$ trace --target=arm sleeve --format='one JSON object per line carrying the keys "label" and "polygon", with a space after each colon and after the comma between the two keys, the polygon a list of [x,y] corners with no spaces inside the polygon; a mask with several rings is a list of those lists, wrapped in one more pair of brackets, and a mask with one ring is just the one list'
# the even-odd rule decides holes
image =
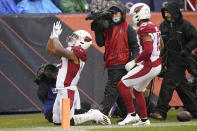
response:
{"label": "arm sleeve", "polygon": [[96,44],[100,47],[101,47],[105,45],[105,40],[106,40],[103,32],[99,31],[95,31],[94,34],[95,32],[95,36]]}
{"label": "arm sleeve", "polygon": [[85,62],[86,62],[87,58],[86,54],[86,50],[79,46],[73,46],[72,49],[73,53],[80,59]]}
{"label": "arm sleeve", "polygon": [[186,30],[185,33],[186,31],[185,35],[186,33],[186,38],[188,41],[186,44],[186,50],[187,48],[190,52],[194,49],[197,48],[197,32],[195,28],[191,23],[187,22],[189,24],[186,26]]}
{"label": "arm sleeve", "polygon": [[131,60],[135,59],[139,54],[139,47],[137,39],[137,34],[135,30],[133,29],[131,25],[128,25],[128,40],[129,50],[132,55],[131,56]]}
{"label": "arm sleeve", "polygon": [[104,24],[103,26],[104,21],[102,20],[94,20],[91,24],[91,30],[93,30],[95,34],[95,36],[96,44],[100,47],[104,46],[105,44],[105,39],[106,41],[104,34]]}
{"label": "arm sleeve", "polygon": [[152,41],[146,41],[142,43],[142,46],[143,50],[141,54],[136,58],[137,62],[141,62],[143,60],[149,59],[153,49],[153,45]]}

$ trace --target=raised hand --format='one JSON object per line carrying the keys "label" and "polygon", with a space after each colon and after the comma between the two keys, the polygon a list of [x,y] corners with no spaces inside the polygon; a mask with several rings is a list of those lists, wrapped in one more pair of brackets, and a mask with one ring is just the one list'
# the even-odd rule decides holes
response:
{"label": "raised hand", "polygon": [[57,21],[57,22],[53,24],[53,30],[50,37],[52,39],[56,37],[57,38],[59,38],[59,34],[60,36],[62,32],[62,27],[61,29],[62,23],[61,25],[60,21]]}

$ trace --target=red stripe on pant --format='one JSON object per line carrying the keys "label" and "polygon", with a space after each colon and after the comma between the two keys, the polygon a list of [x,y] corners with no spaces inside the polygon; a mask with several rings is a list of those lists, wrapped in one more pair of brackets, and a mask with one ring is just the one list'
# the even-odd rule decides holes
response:
{"label": "red stripe on pant", "polygon": [[[128,87],[127,88],[121,80],[118,84],[118,89],[123,100],[127,108],[128,113],[131,113],[135,112],[135,108],[134,107],[132,95]],[[136,102],[140,110],[140,117],[143,118],[147,117],[146,104],[145,99],[142,93],[143,92],[140,92],[136,91],[133,87],[133,91],[136,99]]]}
{"label": "red stripe on pant", "polygon": [[67,90],[68,94],[68,98],[70,99],[70,110],[72,108],[74,100],[74,95],[75,91],[69,89]]}

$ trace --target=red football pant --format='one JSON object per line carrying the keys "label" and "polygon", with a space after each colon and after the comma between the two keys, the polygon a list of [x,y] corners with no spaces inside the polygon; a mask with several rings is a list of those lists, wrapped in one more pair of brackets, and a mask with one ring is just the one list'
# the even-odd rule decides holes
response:
{"label": "red football pant", "polygon": [[[132,95],[128,87],[125,86],[121,80],[118,84],[118,89],[123,100],[127,108],[128,113],[132,113],[135,112],[135,108],[134,107]],[[142,92],[140,92],[136,91],[133,87],[133,92],[136,99],[136,102],[140,111],[140,117],[142,118],[146,118],[147,116],[146,102]]]}

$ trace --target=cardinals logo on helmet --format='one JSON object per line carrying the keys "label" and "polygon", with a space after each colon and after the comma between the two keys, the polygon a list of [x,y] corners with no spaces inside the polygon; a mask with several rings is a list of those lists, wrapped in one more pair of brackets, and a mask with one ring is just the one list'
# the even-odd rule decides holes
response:
{"label": "cardinals logo on helmet", "polygon": [[134,9],[134,13],[136,14],[140,11],[143,6],[144,5],[140,6],[139,6]]}
{"label": "cardinals logo on helmet", "polygon": [[89,36],[85,36],[84,41],[87,42],[93,41],[92,40]]}

